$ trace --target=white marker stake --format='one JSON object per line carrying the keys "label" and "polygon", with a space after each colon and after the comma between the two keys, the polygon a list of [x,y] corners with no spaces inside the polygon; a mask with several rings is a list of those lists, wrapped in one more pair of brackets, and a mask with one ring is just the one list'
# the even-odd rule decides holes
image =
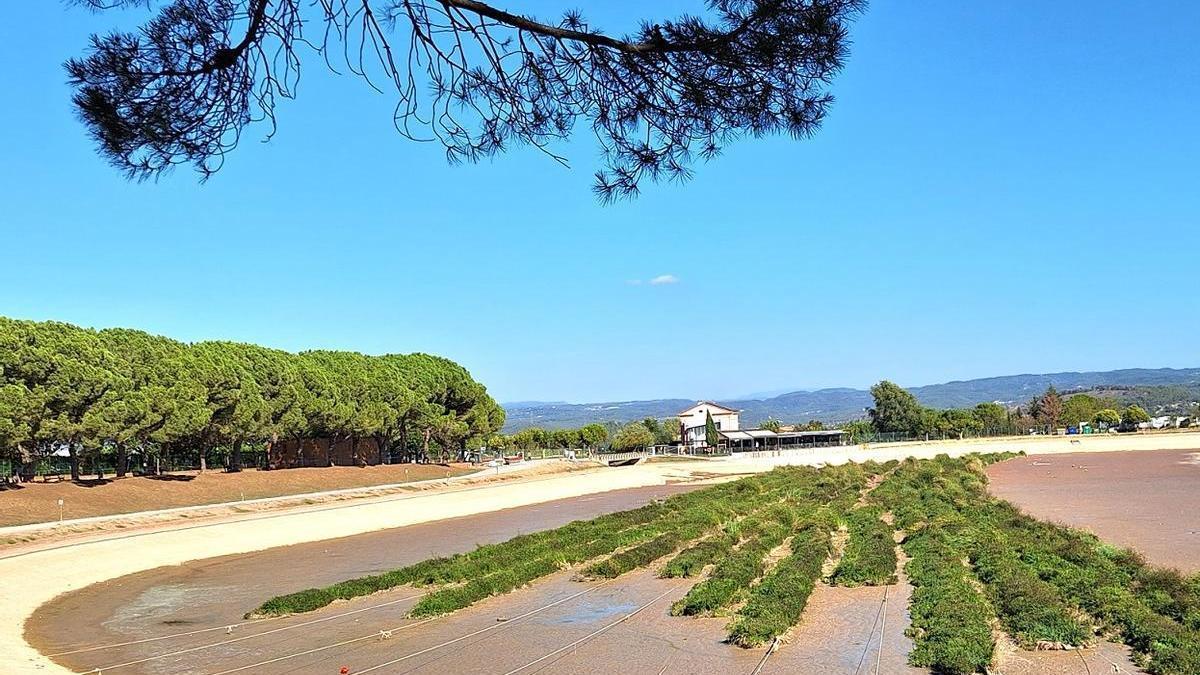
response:
{"label": "white marker stake", "polygon": [[58,501],[58,504],[60,512],[60,525],[62,524],[63,520],[64,501],[61,497]]}

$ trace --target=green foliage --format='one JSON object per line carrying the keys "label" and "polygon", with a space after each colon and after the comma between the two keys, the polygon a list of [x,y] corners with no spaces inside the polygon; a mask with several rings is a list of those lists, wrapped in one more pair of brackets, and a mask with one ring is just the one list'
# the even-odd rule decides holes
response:
{"label": "green foliage", "polygon": [[828,530],[820,524],[809,524],[795,534],[791,542],[791,554],[785,558],[751,592],[747,603],[738,613],[738,618],[731,624],[729,641],[743,647],[754,647],[770,641],[798,623],[830,550],[830,539]]}
{"label": "green foliage", "polygon": [[871,387],[870,391],[874,399],[874,407],[869,410],[869,417],[875,429],[882,432],[911,432],[921,427],[922,406],[910,392],[889,381],[884,380]]}
{"label": "green foliage", "polygon": [[1149,422],[1151,418],[1147,411],[1140,406],[1136,405],[1131,405],[1126,408],[1122,414],[1122,423],[1126,425],[1136,425]]}
{"label": "green foliage", "polygon": [[1043,395],[1032,400],[1028,407],[1031,415],[1037,423],[1054,428],[1058,426],[1062,421],[1064,406],[1063,399],[1054,386],[1050,385]]}
{"label": "green foliage", "polygon": [[1114,427],[1120,424],[1121,420],[1121,415],[1117,410],[1110,408],[1104,408],[1095,413],[1092,420],[1097,426],[1104,427]]}
{"label": "green foliage", "polygon": [[958,674],[984,672],[990,663],[995,646],[990,625],[993,614],[988,604],[968,580],[968,572],[962,563],[963,552],[952,545],[945,532],[931,528],[905,543],[912,558],[906,569],[914,589],[910,602],[911,634],[916,642],[909,659],[913,665],[927,667],[939,673]]}
{"label": "green foliage", "polygon": [[981,426],[985,429],[1000,429],[1005,427],[1008,423],[1009,419],[1008,411],[1002,404],[991,402],[986,402],[976,405],[973,411]]}
{"label": "green foliage", "polygon": [[652,445],[655,440],[653,433],[643,424],[638,421],[627,425],[618,432],[612,440],[612,449],[624,451],[641,449]]}
{"label": "green foliage", "polygon": [[773,418],[768,418],[768,419],[759,424],[759,429],[767,430],[778,433],[782,428],[782,424],[780,421]]}
{"label": "green foliage", "polygon": [[716,565],[708,578],[695,586],[671,608],[674,615],[695,615],[715,613],[730,607],[746,597],[751,586],[765,571],[767,554],[794,533],[804,520],[811,520],[819,508],[843,497],[855,497],[865,482],[868,470],[858,466],[849,465],[840,467],[829,467],[814,476],[798,478],[787,499],[759,512],[737,524],[736,533],[740,540],[736,548],[725,557],[714,561]]}
{"label": "green foliage", "polygon": [[228,341],[187,344],[138,331],[123,329],[89,330],[61,323],[20,321],[0,317],[0,455],[31,462],[62,446],[69,451],[75,478],[81,457],[115,456],[119,474],[125,471],[129,454],[135,450],[143,457],[163,457],[183,449],[199,452],[201,461],[217,447],[227,451],[235,468],[237,453],[246,445],[258,447],[285,438],[375,439],[382,448],[411,446],[410,435],[427,432],[437,448],[455,452],[501,428],[504,411],[462,367],[448,360],[422,354],[370,357],[355,353],[319,351],[296,354]]}
{"label": "green foliage", "polygon": [[[747,647],[771,641],[799,620],[829,549],[829,532],[836,520],[845,517],[852,536],[834,579],[887,583],[895,566],[890,528],[879,517],[885,508],[907,534],[903,546],[911,558],[906,570],[914,589],[910,606],[913,663],[944,674],[986,672],[994,654],[993,623],[997,621],[1025,647],[1044,640],[1079,646],[1092,637],[1082,612],[1122,639],[1146,660],[1146,670],[1155,675],[1182,675],[1200,671],[1200,578],[1148,567],[1137,555],[1101,544],[1093,535],[1033,519],[987,494],[984,467],[1013,455],[995,455],[909,460],[896,464],[783,469],[673,497],[664,502],[520,537],[460,555],[434,559],[382,574],[273,599],[259,608],[258,615],[311,610],[334,601],[403,585],[436,586],[412,611],[412,616],[431,616],[457,610],[489,596],[504,593],[571,565],[585,564],[584,575],[611,578],[682,550],[665,564],[662,576],[690,579],[711,568],[710,576],[696,585],[671,609],[674,614],[720,614],[744,603],[729,626],[731,642]],[[868,505],[851,510],[868,476],[894,470],[870,495]],[[768,571],[768,553],[789,541],[791,553]]]}
{"label": "green foliage", "polygon": [[582,573],[586,576],[596,578],[614,578],[632,570],[646,565],[673,552],[695,532],[670,531],[658,536],[654,539],[600,561],[586,568]]}
{"label": "green foliage", "polygon": [[[1200,632],[1194,622],[1200,605],[1200,583],[1171,572],[1149,568],[1138,556],[1102,544],[1092,535],[1028,517],[1009,504],[990,497],[985,491],[982,467],[987,458],[952,459],[943,456],[929,462],[907,462],[871,496],[894,511],[899,525],[911,533],[904,547],[913,557],[907,569],[916,588],[911,607],[916,647],[911,656],[914,663],[953,672],[972,672],[986,667],[985,627],[993,606],[1003,626],[1024,645],[1045,640],[1079,645],[1090,637],[1090,629],[1078,619],[1080,609],[1123,638],[1124,642],[1148,660],[1147,670],[1156,675],[1179,675],[1200,672]],[[957,577],[967,557],[992,603],[979,604],[964,593],[974,589]]]}
{"label": "green foliage", "polygon": [[1114,408],[1119,404],[1115,399],[1098,397],[1085,393],[1079,393],[1067,397],[1063,403],[1062,423],[1067,425],[1074,426],[1092,422],[1102,410]]}
{"label": "green foliage", "polygon": [[706,411],[705,432],[706,445],[709,447],[716,447],[719,442],[719,434],[711,415],[711,411]]}
{"label": "green foliage", "polygon": [[854,420],[838,426],[847,433],[852,443],[862,443],[870,441],[876,432],[873,424],[868,420]]}
{"label": "green foliage", "polygon": [[1060,643],[1071,646],[1081,646],[1092,637],[1090,629],[1082,623],[1053,586],[1040,579],[1031,569],[1012,554],[1002,535],[995,533],[976,542],[972,549],[971,560],[1006,631],[1024,648],[1032,649],[1040,642]]}
{"label": "green foliage", "polygon": [[865,506],[852,511],[848,518],[849,539],[838,565],[831,576],[830,583],[841,586],[886,585],[895,583],[897,559],[893,537],[894,528],[881,520],[882,508]]}
{"label": "green foliage", "polygon": [[608,431],[604,425],[593,423],[581,427],[579,431],[581,441],[584,446],[592,449],[596,448],[608,440]]}
{"label": "green foliage", "polygon": [[705,540],[698,542],[682,551],[664,566],[661,576],[665,578],[691,578],[699,575],[705,567],[728,556],[732,551],[737,542],[737,537],[726,532],[722,532]]}

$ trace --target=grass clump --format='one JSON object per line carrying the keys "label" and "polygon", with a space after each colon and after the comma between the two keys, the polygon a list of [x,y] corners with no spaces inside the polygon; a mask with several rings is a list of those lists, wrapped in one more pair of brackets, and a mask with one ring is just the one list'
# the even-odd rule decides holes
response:
{"label": "grass clump", "polygon": [[422,618],[446,614],[463,608],[491,596],[509,592],[545,575],[553,573],[560,568],[555,561],[547,559],[538,559],[511,569],[498,572],[473,580],[461,585],[440,589],[426,595],[414,606],[408,615],[414,618]]}
{"label": "grass clump", "polygon": [[726,532],[722,532],[709,538],[698,542],[680,552],[665,565],[660,576],[666,578],[691,578],[699,575],[704,568],[718,560],[726,558],[737,543],[737,538]]}
{"label": "grass clump", "polygon": [[1040,643],[1052,643],[1067,646],[1081,646],[1091,638],[1092,630],[1080,620],[1078,612],[1067,605],[1055,587],[1037,577],[1030,567],[1013,556],[1004,544],[1002,535],[996,534],[994,539],[975,543],[971,556],[972,563],[1005,629],[1022,648],[1033,649]]}
{"label": "grass clump", "polygon": [[614,578],[632,570],[645,566],[675,551],[689,538],[687,534],[673,531],[665,533],[648,542],[639,545],[591,565],[582,572],[584,576],[594,578]]}
{"label": "grass clump", "polygon": [[802,529],[792,538],[791,547],[792,553],[786,558],[751,591],[749,599],[730,628],[729,642],[744,647],[753,647],[769,642],[783,633],[799,621],[830,551],[830,536],[827,528],[817,524],[810,524]]}
{"label": "grass clump", "polygon": [[848,518],[849,539],[842,557],[830,578],[831,584],[852,587],[866,585],[887,585],[895,583],[897,562],[893,527],[882,520],[882,508],[865,506],[853,510]]}
{"label": "grass clump", "polygon": [[1200,631],[1189,623],[1187,579],[1177,573],[1149,567],[1134,553],[1105,545],[1090,534],[1037,521],[1012,509],[1006,509],[1007,527],[1024,535],[1017,544],[1019,556],[1036,574],[1106,627],[1116,632],[1144,663],[1147,671],[1155,675],[1182,675],[1200,673]]}

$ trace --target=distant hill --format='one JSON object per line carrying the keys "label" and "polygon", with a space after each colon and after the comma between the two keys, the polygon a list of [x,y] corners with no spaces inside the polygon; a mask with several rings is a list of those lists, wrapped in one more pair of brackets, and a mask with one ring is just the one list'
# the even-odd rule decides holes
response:
{"label": "distant hill", "polygon": [[[1171,387],[1157,392],[1160,396],[1167,393],[1176,398],[1195,397],[1200,391],[1200,368],[1182,369],[1130,369],[1096,372],[1073,372],[1012,375],[913,387],[908,389],[924,404],[936,408],[967,407],[983,402],[998,402],[1014,406],[1028,401],[1051,385],[1063,391],[1077,391],[1159,387]],[[547,428],[574,427],[593,422],[626,422],[647,417],[663,418],[675,415],[700,399],[659,399],[653,400],[577,404],[558,402],[524,402],[504,404],[508,416],[504,431],[509,432],[532,426]],[[742,410],[742,424],[749,426],[771,417],[787,422],[799,422],[814,419],[825,421],[840,421],[859,418],[873,402],[868,390],[848,388],[830,388],[811,391],[797,391],[763,399],[723,400],[718,402]]]}

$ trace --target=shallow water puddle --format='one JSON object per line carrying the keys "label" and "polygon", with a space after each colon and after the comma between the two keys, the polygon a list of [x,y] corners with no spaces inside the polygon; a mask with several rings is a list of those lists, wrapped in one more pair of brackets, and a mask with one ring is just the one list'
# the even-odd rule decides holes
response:
{"label": "shallow water puddle", "polygon": [[560,616],[549,617],[539,622],[545,625],[566,625],[595,623],[609,619],[613,619],[636,610],[639,605],[633,602],[611,602],[600,599],[595,599],[580,603],[573,608],[571,612]]}
{"label": "shallow water puddle", "polygon": [[117,607],[110,618],[102,623],[104,628],[123,634],[139,634],[154,625],[185,626],[194,622],[178,616],[181,610],[195,607],[199,598],[218,597],[234,588],[229,586],[198,586],[187,584],[167,584],[153,586],[143,591],[131,601]]}

